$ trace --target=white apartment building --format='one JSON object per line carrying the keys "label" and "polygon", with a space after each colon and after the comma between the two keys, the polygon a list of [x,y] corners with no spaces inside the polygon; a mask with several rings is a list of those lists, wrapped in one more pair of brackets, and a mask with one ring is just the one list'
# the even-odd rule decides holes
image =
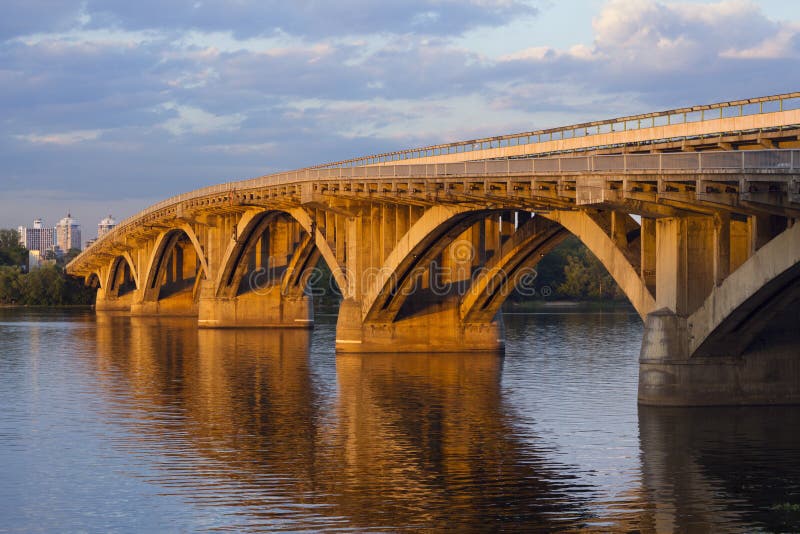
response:
{"label": "white apartment building", "polygon": [[54,250],[55,244],[55,228],[51,227],[48,228],[44,227],[42,219],[38,218],[33,221],[33,227],[18,226],[18,231],[21,245],[30,251],[38,251],[43,255],[46,251],[50,251]]}

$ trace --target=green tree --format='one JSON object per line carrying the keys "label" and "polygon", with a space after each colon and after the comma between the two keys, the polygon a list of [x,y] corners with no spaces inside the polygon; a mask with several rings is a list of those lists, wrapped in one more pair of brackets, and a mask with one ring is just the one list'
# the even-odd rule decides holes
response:
{"label": "green tree", "polygon": [[65,278],[62,271],[56,266],[48,265],[33,270],[24,276],[22,287],[22,302],[29,305],[60,305],[65,303],[64,298]]}
{"label": "green tree", "polygon": [[614,280],[597,258],[583,246],[582,249],[568,255],[564,271],[564,282],[557,289],[559,295],[570,298],[579,299],[600,299],[604,300],[625,298],[623,294]]}
{"label": "green tree", "polygon": [[97,289],[89,286],[85,285],[84,280],[81,278],[65,275],[64,296],[64,304],[77,305],[90,305],[95,303]]}
{"label": "green tree", "polygon": [[28,258],[28,251],[19,243],[20,237],[17,230],[9,229],[0,229],[0,265],[23,266],[27,264]]}
{"label": "green tree", "polygon": [[5,304],[12,304],[20,302],[22,298],[21,287],[21,278],[23,275],[18,267],[4,266],[0,266],[0,303]]}

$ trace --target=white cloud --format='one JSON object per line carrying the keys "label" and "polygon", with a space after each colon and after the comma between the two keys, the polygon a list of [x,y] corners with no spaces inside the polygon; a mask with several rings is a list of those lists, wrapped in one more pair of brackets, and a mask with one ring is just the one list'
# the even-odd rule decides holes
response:
{"label": "white cloud", "polygon": [[652,0],[611,0],[593,22],[596,51],[612,63],[639,62],[648,70],[656,68],[662,70],[724,58],[773,58],[795,56],[798,52],[791,47],[799,32],[796,24],[772,21],[765,16],[757,4],[742,0],[724,0],[711,4],[688,3],[669,3]]}
{"label": "white cloud", "polygon": [[64,146],[96,140],[102,132],[102,130],[75,130],[71,131],[54,133],[25,134],[13,136],[16,138],[33,144],[50,145],[60,145]]}
{"label": "white cloud", "polygon": [[233,131],[238,129],[246,117],[242,114],[238,113],[227,115],[216,115],[195,107],[168,102],[161,107],[166,110],[174,110],[178,115],[165,121],[160,126],[174,135],[179,136],[189,133],[196,134],[207,134],[220,131]]}
{"label": "white cloud", "polygon": [[800,51],[798,48],[798,40],[800,40],[800,25],[796,24],[783,24],[775,35],[767,37],[757,45],[747,48],[738,49],[734,47],[721,52],[721,57],[729,58],[748,59],[763,59],[796,58],[800,55]]}

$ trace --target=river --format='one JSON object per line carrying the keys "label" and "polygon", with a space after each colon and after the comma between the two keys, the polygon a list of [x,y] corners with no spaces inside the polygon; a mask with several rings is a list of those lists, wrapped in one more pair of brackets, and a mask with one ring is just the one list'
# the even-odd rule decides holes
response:
{"label": "river", "polygon": [[636,406],[637,362],[642,330],[640,318],[625,309],[612,312],[565,311],[506,315],[506,355],[334,355],[335,315],[318,314],[315,330],[198,330],[193,320],[96,315],[88,311],[0,310],[0,532],[77,531],[362,531],[437,530],[716,532],[800,531],[800,407],[656,409]]}

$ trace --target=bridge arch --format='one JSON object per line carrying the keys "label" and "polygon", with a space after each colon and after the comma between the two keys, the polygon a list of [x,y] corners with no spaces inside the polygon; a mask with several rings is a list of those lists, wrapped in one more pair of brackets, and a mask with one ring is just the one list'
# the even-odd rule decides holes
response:
{"label": "bridge arch", "polygon": [[101,288],[102,283],[101,282],[101,278],[99,272],[93,272],[86,276],[85,281],[85,285],[92,288],[97,289]]}
{"label": "bridge arch", "polygon": [[157,238],[146,271],[146,277],[142,295],[142,302],[154,302],[191,288],[191,301],[196,300],[200,280],[208,277],[208,265],[202,248],[192,228],[187,225],[181,225],[161,233]]}
{"label": "bridge arch", "polygon": [[476,277],[460,303],[460,318],[467,323],[483,323],[491,321],[495,316],[515,285],[547,254],[571,234],[561,225],[540,216],[535,216],[522,223],[514,234],[502,247],[499,253],[491,258],[484,268],[480,276]]}
{"label": "bridge arch", "polygon": [[302,210],[287,211],[271,210],[258,211],[252,210],[242,215],[221,262],[221,267],[215,285],[215,296],[219,298],[233,298],[244,292],[243,285],[247,284],[249,290],[263,290],[267,284],[279,286],[281,294],[290,298],[300,298],[305,295],[307,282],[321,257],[326,260],[341,286],[344,282],[338,264],[323,237],[318,235],[315,226]]}
{"label": "bridge arch", "polygon": [[106,297],[115,298],[135,290],[139,288],[139,283],[138,274],[133,261],[129,253],[125,252],[111,260],[107,281],[105,285],[101,284],[106,292]]}
{"label": "bridge arch", "polygon": [[[724,280],[720,286],[714,289],[701,307],[688,318],[688,327],[691,331],[688,356],[741,356],[751,343],[769,326],[774,324],[777,315],[791,308],[796,310],[795,304],[800,300],[800,224],[795,224],[766,244]],[[790,320],[795,325],[787,325],[786,331],[797,326],[797,311]]]}
{"label": "bridge arch", "polygon": [[398,242],[379,270],[374,275],[365,293],[362,309],[364,322],[392,322],[397,316],[410,293],[409,287],[415,282],[415,276],[427,269],[437,256],[462,233],[476,223],[490,214],[491,210],[477,210],[466,207],[450,205],[442,205],[429,208]]}
{"label": "bridge arch", "polygon": [[253,252],[268,226],[280,216],[280,212],[271,210],[261,211],[251,211],[243,215],[236,226],[220,266],[219,273],[215,286],[215,296],[229,298],[235,297],[239,291],[241,282],[247,270],[247,256]]}
{"label": "bridge arch", "polygon": [[[638,251],[639,224],[627,216],[631,220],[620,219],[632,243],[626,250],[610,234],[610,221],[605,221],[603,214],[589,215],[582,211],[549,211],[520,222],[514,233],[484,265],[460,300],[459,313],[461,320],[468,323],[491,322],[510,292],[508,285],[516,282],[521,273],[537,264],[539,260],[571,234],[576,236],[595,256],[613,277],[642,318],[655,308],[655,298],[648,289],[633,262]],[[414,282],[414,274],[426,270],[435,258],[461,234],[482,219],[508,211],[479,209],[454,205],[442,205],[430,207],[399,241],[380,269],[374,275],[365,293],[362,303],[362,315],[365,323],[390,323],[396,320],[410,293],[409,288]]]}
{"label": "bridge arch", "polygon": [[[552,211],[542,215],[561,225],[578,238],[596,257],[614,279],[643,320],[655,307],[655,298],[648,289],[640,274],[632,262],[635,258],[632,254],[626,253],[609,233],[609,228],[605,228],[599,221],[600,217],[593,217],[585,211]],[[633,226],[636,222],[628,221]],[[635,230],[629,233],[637,234]]]}

